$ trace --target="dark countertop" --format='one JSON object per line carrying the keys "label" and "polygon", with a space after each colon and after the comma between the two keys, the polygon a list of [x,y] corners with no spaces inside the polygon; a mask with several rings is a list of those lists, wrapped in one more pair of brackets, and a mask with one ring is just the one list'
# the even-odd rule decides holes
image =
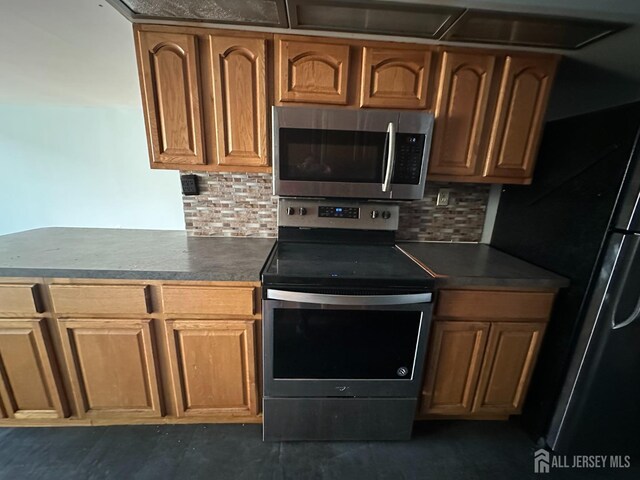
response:
{"label": "dark countertop", "polygon": [[[275,239],[228,237],[190,237],[183,231],[81,228],[43,228],[0,236],[0,277],[37,277],[227,281],[260,281],[260,271],[274,243]],[[437,284],[442,287],[495,286],[548,289],[567,287],[568,281],[564,278],[482,244],[474,244],[418,242],[414,243],[399,243],[400,247],[422,263],[437,276]]]}
{"label": "dark countertop", "polygon": [[274,243],[275,239],[224,237],[190,237],[183,231],[142,230],[83,228],[42,228],[18,233],[0,236],[0,277],[39,277],[174,280],[237,281],[260,281],[260,271]]}
{"label": "dark countertop", "polygon": [[569,283],[567,279],[502,252],[485,244],[443,243],[418,242],[414,243],[398,243],[400,247],[419,261],[437,276],[437,286],[445,287],[488,286],[540,289],[551,289],[567,287]]}

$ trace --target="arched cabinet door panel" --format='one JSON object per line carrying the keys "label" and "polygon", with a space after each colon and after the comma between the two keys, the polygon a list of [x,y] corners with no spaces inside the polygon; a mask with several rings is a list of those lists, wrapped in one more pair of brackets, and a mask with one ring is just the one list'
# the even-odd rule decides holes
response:
{"label": "arched cabinet door panel", "polygon": [[557,62],[556,57],[520,56],[507,55],[501,81],[494,121],[492,127],[484,177],[531,178],[542,130],[547,103]]}
{"label": "arched cabinet door panel", "polygon": [[242,166],[266,166],[269,162],[267,150],[267,125],[266,70],[265,62],[266,50],[266,41],[261,38],[250,38],[209,36],[209,51],[212,62],[213,90],[215,121],[209,128],[209,137],[216,137],[217,152],[215,156],[219,165]]}
{"label": "arched cabinet door panel", "polygon": [[151,165],[162,168],[162,164],[185,165],[202,165],[206,163],[204,149],[201,104],[197,39],[195,35],[138,31],[136,35],[143,102],[151,161]]}
{"label": "arched cabinet door panel", "polygon": [[350,46],[345,44],[335,44],[292,40],[287,38],[276,37],[276,45],[278,57],[277,71],[279,88],[276,95],[280,102],[295,102],[346,105],[348,101],[348,93]]}
{"label": "arched cabinet door panel", "polygon": [[425,49],[392,49],[363,47],[362,77],[360,103],[360,107],[424,109],[428,107],[428,86],[432,52]]}
{"label": "arched cabinet door panel", "polygon": [[482,158],[481,146],[488,126],[487,115],[487,105],[492,82],[495,60],[495,56],[452,52],[444,52],[439,82],[440,86],[435,109],[435,130],[429,166],[429,173],[434,174],[470,176],[481,173],[480,163]]}

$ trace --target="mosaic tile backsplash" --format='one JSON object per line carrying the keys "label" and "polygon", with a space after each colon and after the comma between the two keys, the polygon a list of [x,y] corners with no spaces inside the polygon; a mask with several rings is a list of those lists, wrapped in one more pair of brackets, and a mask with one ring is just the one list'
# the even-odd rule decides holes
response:
{"label": "mosaic tile backsplash", "polygon": [[[183,196],[183,203],[186,227],[189,234],[195,236],[277,237],[276,216],[276,197],[271,195],[272,179],[271,174],[235,173],[213,173],[189,172],[197,175],[200,192],[199,196]],[[477,242],[481,237],[490,189],[490,185],[443,183],[428,183],[423,200],[402,204],[397,239],[415,241]],[[438,191],[442,188],[450,189],[449,206],[436,206]]]}

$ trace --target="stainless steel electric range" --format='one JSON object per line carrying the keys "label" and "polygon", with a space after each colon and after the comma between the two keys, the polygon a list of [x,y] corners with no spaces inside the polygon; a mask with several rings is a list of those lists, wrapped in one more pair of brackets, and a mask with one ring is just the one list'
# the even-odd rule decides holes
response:
{"label": "stainless steel electric range", "polygon": [[402,440],[410,437],[417,404],[431,320],[434,278],[393,244],[400,210],[395,204],[333,200],[280,199],[278,209],[279,238],[262,271],[263,290],[264,354],[263,390],[264,440]]}

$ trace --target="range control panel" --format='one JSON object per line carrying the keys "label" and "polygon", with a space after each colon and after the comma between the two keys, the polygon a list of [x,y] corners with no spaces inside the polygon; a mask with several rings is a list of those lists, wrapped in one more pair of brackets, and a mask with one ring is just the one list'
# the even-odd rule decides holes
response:
{"label": "range control panel", "polygon": [[381,202],[359,202],[328,199],[324,200],[318,200],[287,198],[280,198],[278,204],[278,226],[287,227],[326,228],[333,228],[367,230],[397,230],[398,226],[399,208],[397,204]]}

